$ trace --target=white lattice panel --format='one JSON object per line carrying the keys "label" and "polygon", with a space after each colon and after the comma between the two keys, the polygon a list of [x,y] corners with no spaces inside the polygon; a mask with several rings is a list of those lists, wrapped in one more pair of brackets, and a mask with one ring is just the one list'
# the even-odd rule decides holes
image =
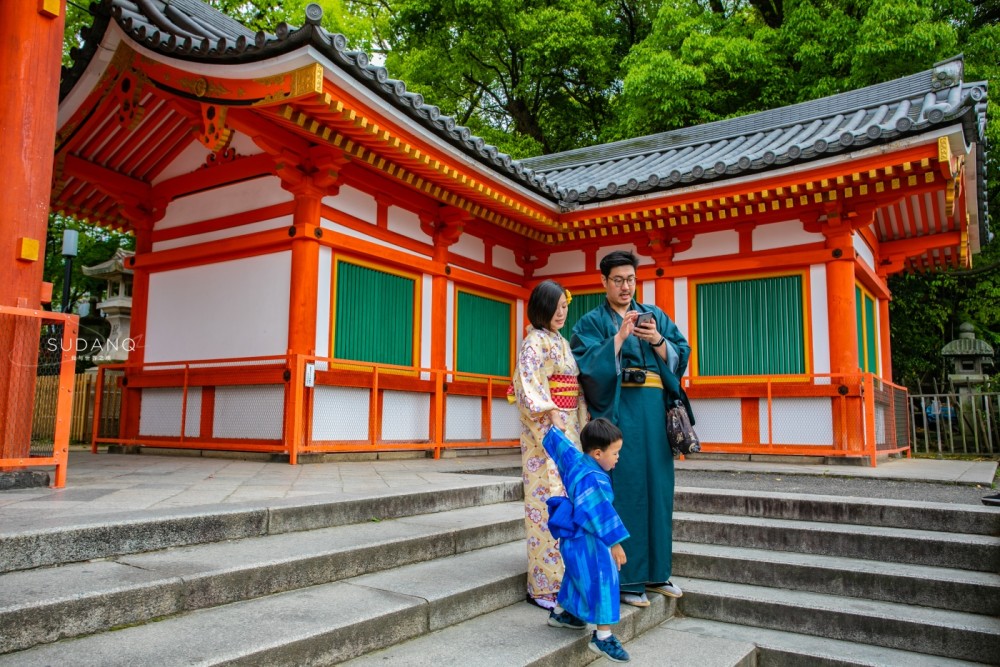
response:
{"label": "white lattice panel", "polygon": [[429,394],[411,392],[385,391],[383,395],[382,430],[382,440],[389,441],[425,441],[429,439],[430,400]]}
{"label": "white lattice panel", "polygon": [[478,397],[462,396],[447,396],[446,411],[445,439],[449,441],[461,440],[466,441],[482,439],[482,399]]}
{"label": "white lattice panel", "polygon": [[284,397],[284,385],[250,385],[248,386],[221,386],[216,388],[214,410],[214,423],[213,434],[215,438],[281,440],[283,431]]}
{"label": "white lattice panel", "polygon": [[737,398],[721,398],[719,399],[699,399],[691,401],[692,408],[696,421],[695,429],[702,442],[734,444],[742,442],[742,426],[741,401]]}
{"label": "white lattice panel", "polygon": [[369,389],[340,387],[316,386],[313,395],[313,411],[312,438],[316,441],[367,441],[369,436],[368,422],[369,418],[370,394]]}
{"label": "white lattice panel", "polygon": [[[774,433],[774,444],[805,445],[823,445],[828,446],[833,443],[833,430],[832,407],[830,398],[819,397],[817,398],[782,398],[773,400],[772,417]],[[767,442],[768,417],[766,400],[761,400],[759,404],[760,436],[762,444]]]}
{"label": "white lattice panel", "polygon": [[[142,390],[139,436],[164,437],[179,437],[183,402],[183,390],[179,388],[147,388]],[[185,437],[197,437],[200,431],[201,409],[201,388],[189,388],[187,399],[187,410],[185,416]]]}
{"label": "white lattice panel", "polygon": [[493,399],[491,411],[491,428],[493,440],[518,440],[520,436],[520,422],[516,405],[510,403],[505,399]]}

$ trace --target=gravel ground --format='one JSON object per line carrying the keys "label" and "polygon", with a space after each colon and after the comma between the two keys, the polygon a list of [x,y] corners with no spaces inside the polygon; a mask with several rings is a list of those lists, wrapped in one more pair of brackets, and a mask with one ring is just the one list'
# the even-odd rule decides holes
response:
{"label": "gravel ground", "polygon": [[724,489],[740,489],[762,492],[776,492],[926,501],[931,502],[981,505],[981,498],[997,492],[987,487],[944,483],[917,482],[860,478],[849,478],[815,475],[769,474],[746,472],[711,472],[691,470],[677,470],[676,475],[676,486]]}

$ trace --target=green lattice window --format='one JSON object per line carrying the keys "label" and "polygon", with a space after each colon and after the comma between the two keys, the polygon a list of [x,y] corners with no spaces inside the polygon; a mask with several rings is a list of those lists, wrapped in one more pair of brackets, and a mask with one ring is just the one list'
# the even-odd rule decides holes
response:
{"label": "green lattice window", "polygon": [[574,326],[584,315],[592,310],[596,307],[602,305],[606,300],[606,292],[600,291],[601,292],[584,293],[580,294],[573,292],[572,301],[569,305],[566,322],[560,333],[568,340],[572,338],[572,331]]}
{"label": "green lattice window", "polygon": [[803,280],[801,274],[736,281],[702,283],[696,285],[697,329],[697,373],[702,376],[799,374],[806,372],[806,345],[803,306]]}
{"label": "green lattice window", "polygon": [[334,323],[334,354],[335,358],[408,366],[414,365],[415,338],[415,305],[418,301],[416,278],[383,271],[339,260],[336,265],[336,295]]}
{"label": "green lattice window", "polygon": [[456,340],[456,371],[501,376],[507,377],[511,374],[512,340],[512,303],[459,290],[457,297],[456,310],[457,333]]}
{"label": "green lattice window", "polygon": [[877,341],[876,306],[874,298],[860,287],[856,285],[856,313],[859,368],[863,371],[878,373],[878,346]]}

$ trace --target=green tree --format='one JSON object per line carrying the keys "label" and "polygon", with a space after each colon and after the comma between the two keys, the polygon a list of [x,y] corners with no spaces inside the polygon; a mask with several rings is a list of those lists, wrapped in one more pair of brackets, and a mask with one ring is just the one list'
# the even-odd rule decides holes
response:
{"label": "green tree", "polygon": [[134,237],[128,234],[82,223],[73,218],[57,214],[50,214],[47,235],[44,274],[44,281],[53,283],[53,294],[52,309],[61,311],[63,307],[62,298],[65,275],[65,259],[61,254],[64,229],[74,229],[78,231],[78,255],[72,259],[69,304],[75,304],[85,295],[100,296],[105,288],[105,282],[83,275],[82,267],[97,264],[110,259],[118,248],[134,249]]}

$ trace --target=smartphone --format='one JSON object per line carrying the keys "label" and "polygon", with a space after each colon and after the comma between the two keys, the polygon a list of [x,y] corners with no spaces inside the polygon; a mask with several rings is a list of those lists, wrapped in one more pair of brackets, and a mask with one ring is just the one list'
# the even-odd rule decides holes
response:
{"label": "smartphone", "polygon": [[635,326],[640,326],[646,323],[653,321],[654,314],[651,312],[644,312],[639,314],[635,322]]}

